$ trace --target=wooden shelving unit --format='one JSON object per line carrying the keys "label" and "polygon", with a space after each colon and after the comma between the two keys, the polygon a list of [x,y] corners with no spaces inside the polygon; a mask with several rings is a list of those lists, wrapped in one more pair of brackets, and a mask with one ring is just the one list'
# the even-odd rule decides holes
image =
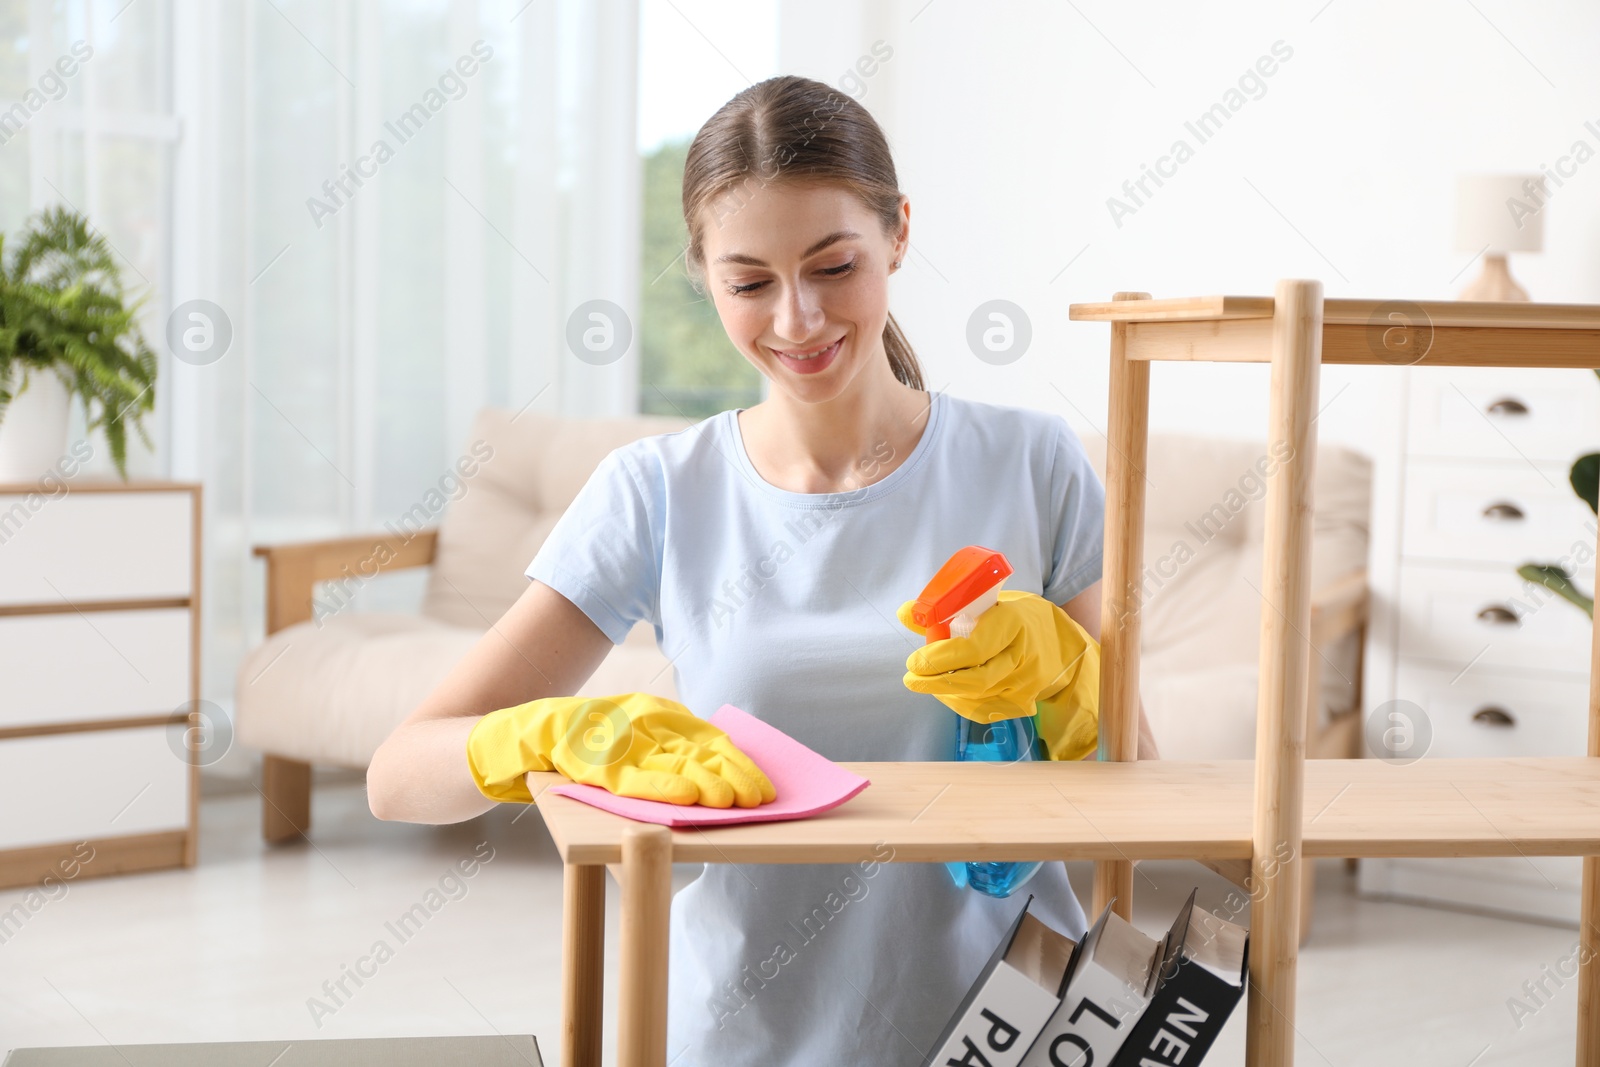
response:
{"label": "wooden shelving unit", "polygon": [[[1118,293],[1111,302],[1070,306],[1072,320],[1111,322],[1104,618],[1118,621],[1102,634],[1102,759],[1130,760],[1135,752],[1140,623],[1138,574],[1143,570],[1142,530],[1150,364],[1159,360],[1271,363],[1270,442],[1286,441],[1294,450],[1269,483],[1261,591],[1264,597],[1254,773],[1251,871],[1252,915],[1247,1061],[1253,1067],[1285,1067],[1292,1063],[1301,863],[1309,855],[1379,856],[1584,855],[1577,1064],[1600,1065],[1600,807],[1588,787],[1543,794],[1536,801],[1517,787],[1502,791],[1489,785],[1518,773],[1553,779],[1562,767],[1600,768],[1600,640],[1592,649],[1587,760],[1424,761],[1399,767],[1364,762],[1349,770],[1352,793],[1361,788],[1372,822],[1334,853],[1313,851],[1324,812],[1310,805],[1303,733],[1308,662],[1309,562],[1316,410],[1321,364],[1600,368],[1600,306],[1523,303],[1323,299],[1320,281],[1283,280],[1271,298],[1219,296],[1156,301],[1141,293]],[[1116,893],[1120,911],[1132,900],[1132,864],[1118,859],[1096,865],[1096,908]],[[1464,799],[1475,785],[1487,789],[1481,801],[1451,811],[1446,793],[1417,787],[1440,776]],[[1512,824],[1541,830],[1569,826],[1577,840],[1517,841]],[[1411,825],[1418,810],[1430,812],[1429,826]]]}
{"label": "wooden shelving unit", "polygon": [[[531,773],[528,782],[565,863],[563,1064],[599,1065],[606,866],[622,884],[619,1063],[626,1067],[664,1067],[671,862],[854,862],[889,844],[895,861],[1091,859],[1096,861],[1096,910],[1114,895],[1124,915],[1131,908],[1133,859],[1249,860],[1252,904],[1247,1061],[1253,1067],[1292,1065],[1302,861],[1319,856],[1584,856],[1577,1064],[1600,1065],[1600,729],[1600,642],[1592,657],[1587,757],[1425,760],[1401,766],[1378,761],[1304,760],[1304,712],[1309,672],[1309,553],[1318,383],[1320,364],[1600,367],[1600,306],[1323,299],[1320,282],[1280,281],[1273,297],[1212,297],[1155,301],[1140,292],[1071,307],[1071,319],[1112,323],[1102,646],[1101,762],[1017,764],[847,763],[874,784],[845,805],[814,819],[683,831],[623,819],[542,791],[562,777]],[[1150,363],[1165,359],[1264,362],[1273,366],[1268,440],[1293,446],[1269,482],[1261,590],[1264,597],[1256,759],[1219,762],[1135,762],[1140,626],[1140,586]]]}

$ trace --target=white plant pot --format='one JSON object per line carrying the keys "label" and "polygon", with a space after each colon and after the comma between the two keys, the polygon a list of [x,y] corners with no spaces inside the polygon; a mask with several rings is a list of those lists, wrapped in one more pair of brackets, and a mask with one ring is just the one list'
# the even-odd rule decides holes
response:
{"label": "white plant pot", "polygon": [[57,466],[66,450],[71,397],[65,384],[54,371],[29,368],[25,373],[25,383],[0,415],[0,482],[35,482]]}

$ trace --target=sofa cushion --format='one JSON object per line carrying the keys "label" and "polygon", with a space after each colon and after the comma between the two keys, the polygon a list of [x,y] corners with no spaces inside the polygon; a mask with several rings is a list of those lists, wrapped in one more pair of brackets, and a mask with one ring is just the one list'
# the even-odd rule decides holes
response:
{"label": "sofa cushion", "polygon": [[1257,695],[1257,667],[1254,663],[1233,662],[1179,671],[1167,669],[1160,656],[1150,656],[1141,664],[1140,695],[1162,758],[1192,760],[1248,759],[1254,757]]}
{"label": "sofa cushion", "polygon": [[500,408],[483,408],[477,415],[462,456],[477,461],[446,509],[439,527],[435,559],[427,580],[421,614],[435,621],[484,631],[509,608],[527,586],[525,571],[559,517],[602,460],[611,450],[638,438],[685,428],[690,420],[656,416],[603,419],[571,419],[528,410],[519,413]]}
{"label": "sofa cushion", "polygon": [[[235,733],[240,745],[281,757],[364,769],[383,740],[438,684],[484,634],[484,629],[459,627],[420,615],[347,611],[294,625],[272,635],[244,659],[236,681]],[[615,647],[577,693],[588,697],[647,691],[676,700],[675,676],[655,644],[653,628],[641,622]]]}
{"label": "sofa cushion", "polygon": [[235,735],[241,745],[283,757],[364,769],[378,746],[483,635],[481,630],[453,626],[416,614],[344,611],[288,627],[270,636],[241,662],[236,685]]}
{"label": "sofa cushion", "polygon": [[[1205,689],[1217,682],[1222,665],[1243,665],[1252,675],[1258,666],[1263,601],[1260,590],[1266,508],[1264,474],[1276,471],[1279,459],[1261,442],[1200,437],[1187,434],[1151,434],[1148,453],[1146,493],[1141,689],[1149,695],[1145,705],[1164,754],[1175,758],[1208,758],[1163,738],[1152,705],[1162,693],[1188,691],[1190,700],[1211,701]],[[1372,464],[1369,458],[1341,445],[1320,444],[1313,466],[1311,591],[1367,565]],[[1360,701],[1355,683],[1360,653],[1358,635],[1352,634],[1320,650],[1322,719],[1355,706]],[[1090,431],[1079,436],[1101,481],[1105,478],[1105,438]],[[1244,705],[1253,736],[1255,690],[1252,682]],[[1228,758],[1248,758],[1254,751],[1248,743]]]}

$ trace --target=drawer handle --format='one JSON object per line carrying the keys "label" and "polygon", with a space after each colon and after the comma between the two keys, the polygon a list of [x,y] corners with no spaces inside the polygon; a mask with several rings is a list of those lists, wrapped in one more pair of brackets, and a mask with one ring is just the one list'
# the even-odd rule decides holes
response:
{"label": "drawer handle", "polygon": [[1501,707],[1489,705],[1482,708],[1473,714],[1472,721],[1495,727],[1508,727],[1515,726],[1515,718],[1508,712]]}
{"label": "drawer handle", "polygon": [[1476,617],[1480,621],[1496,625],[1517,625],[1520,621],[1519,616],[1512,610],[1502,605],[1491,605],[1479,611]]}
{"label": "drawer handle", "polygon": [[1524,403],[1514,398],[1504,397],[1488,405],[1486,411],[1492,415],[1526,415],[1530,411]]}
{"label": "drawer handle", "polygon": [[1482,516],[1493,521],[1516,521],[1524,518],[1524,512],[1515,505],[1507,502],[1498,502],[1484,509]]}

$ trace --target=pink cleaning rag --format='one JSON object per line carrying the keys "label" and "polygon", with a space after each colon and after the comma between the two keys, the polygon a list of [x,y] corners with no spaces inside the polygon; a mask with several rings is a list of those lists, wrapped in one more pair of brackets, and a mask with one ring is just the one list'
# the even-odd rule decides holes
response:
{"label": "pink cleaning rag", "polygon": [[860,793],[871,782],[825,758],[770,725],[732,705],[725,704],[707,720],[724,731],[733,743],[759,766],[775,786],[776,800],[753,808],[684,805],[619,796],[601,787],[572,783],[552,786],[546,791],[565,796],[630,819],[672,826],[711,826],[805,818],[834,808]]}

